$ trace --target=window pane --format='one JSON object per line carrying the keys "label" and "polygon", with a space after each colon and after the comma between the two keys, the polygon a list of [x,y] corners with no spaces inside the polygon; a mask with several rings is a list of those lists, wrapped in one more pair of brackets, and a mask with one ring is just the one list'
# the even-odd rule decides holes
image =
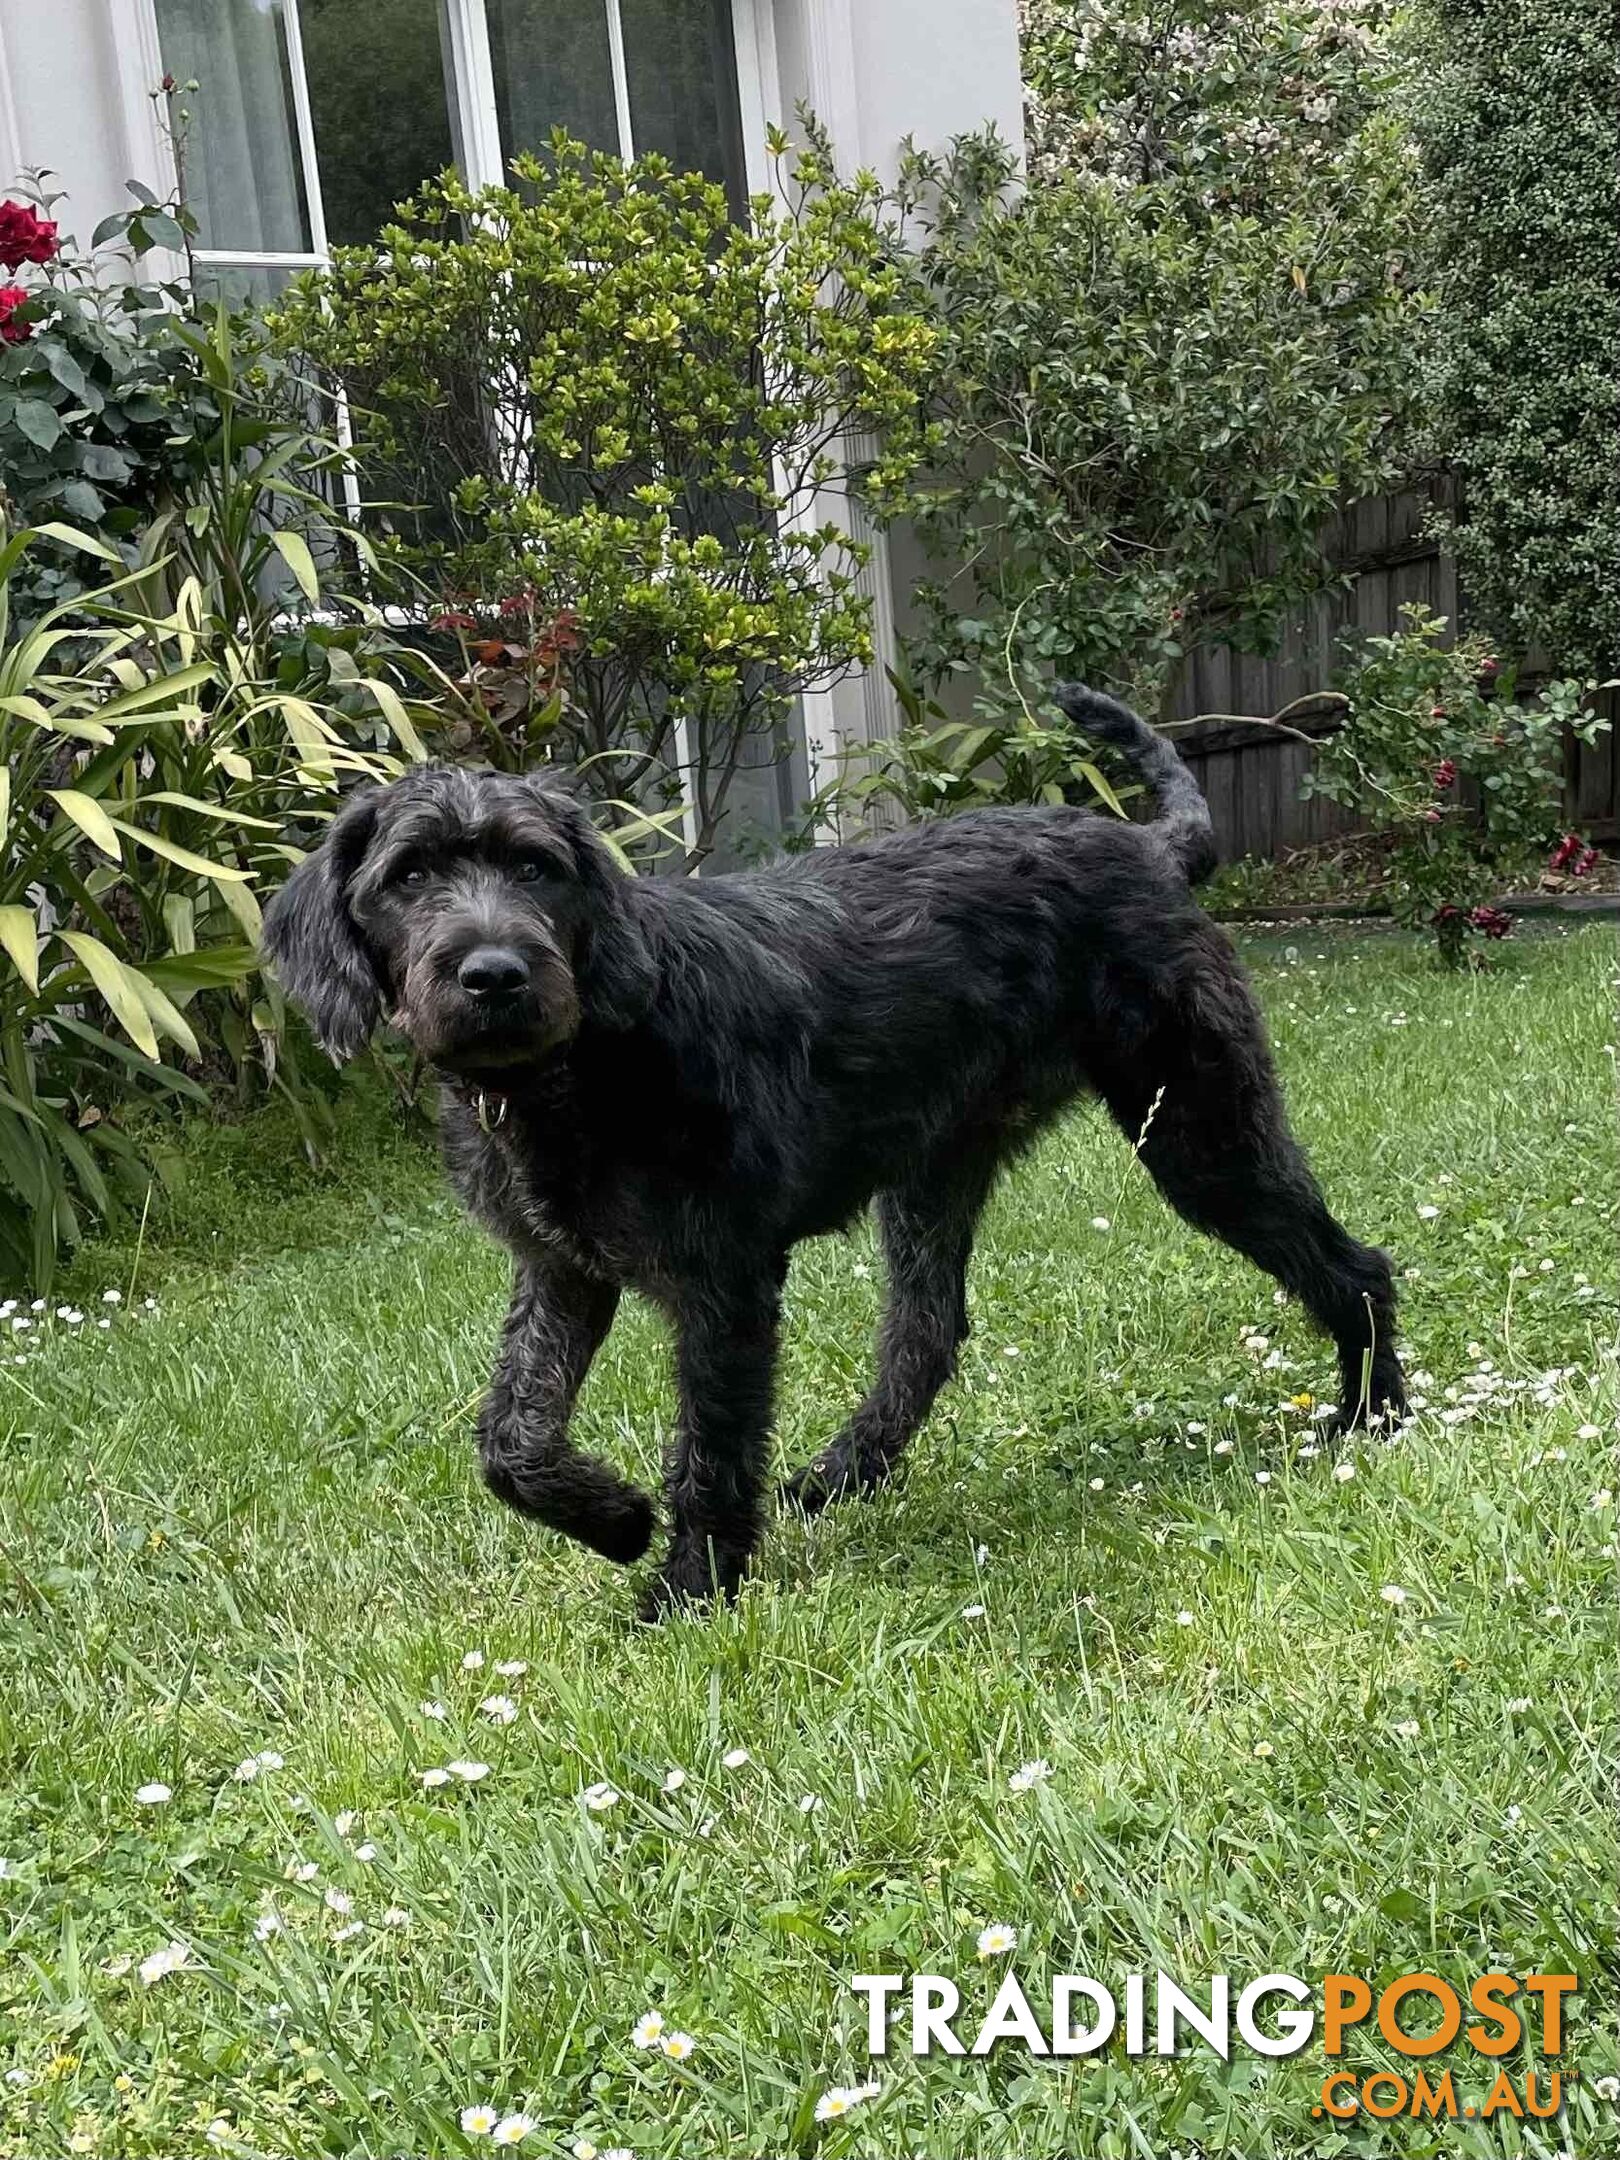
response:
{"label": "window pane", "polygon": [[191,114],[184,131],[185,191],[207,249],[255,252],[306,252],[311,244],[298,158],[285,35],[283,0],[156,0],[163,64],[182,84],[195,79],[199,88],[177,101]]}
{"label": "window pane", "polygon": [[487,0],[486,12],[502,151],[507,161],[520,152],[541,152],[557,126],[594,148],[617,154],[620,150],[611,68],[607,13],[604,0]]}
{"label": "window pane", "polygon": [[395,204],[454,161],[445,65],[441,50],[438,0],[300,0],[299,15],[328,238],[333,244],[371,241],[389,218]]}
{"label": "window pane", "polygon": [[620,0],[634,144],[637,152],[660,151],[680,170],[700,171],[725,186],[736,216],[747,208],[730,0]]}

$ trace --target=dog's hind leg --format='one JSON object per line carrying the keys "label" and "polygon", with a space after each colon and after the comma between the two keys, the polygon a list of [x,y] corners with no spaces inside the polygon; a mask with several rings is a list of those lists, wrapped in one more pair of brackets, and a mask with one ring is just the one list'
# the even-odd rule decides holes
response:
{"label": "dog's hind leg", "polygon": [[579,1388],[615,1314],[619,1291],[560,1261],[520,1259],[496,1370],[479,1418],[478,1435],[482,1472],[491,1491],[514,1508],[624,1564],[639,1558],[650,1542],[655,1517],[651,1500],[602,1461],[573,1452],[568,1443],[568,1423]]}
{"label": "dog's hind leg", "polygon": [[1404,1383],[1394,1345],[1395,1297],[1388,1258],[1352,1237],[1331,1213],[1288,1124],[1259,1016],[1234,963],[1197,987],[1141,1044],[1139,1054],[1097,1077],[1110,1108],[1164,1195],[1189,1222],[1233,1246],[1298,1298],[1336,1345],[1341,1373],[1341,1423],[1351,1425],[1405,1411]]}
{"label": "dog's hind leg", "polygon": [[937,1158],[910,1185],[882,1190],[875,1204],[888,1276],[887,1304],[880,1332],[875,1383],[843,1431],[817,1457],[783,1484],[783,1501],[810,1515],[847,1493],[871,1492],[886,1480],[955,1368],[958,1349],[968,1333],[965,1275],[977,1219],[994,1177],[999,1151],[986,1143]]}
{"label": "dog's hind leg", "polygon": [[734,1595],[761,1533],[763,1488],[774,1383],[781,1284],[787,1269],[784,1255],[757,1273],[693,1285],[672,1301],[677,1340],[678,1423],[666,1464],[666,1486],[672,1513],[671,1538],[660,1575],[643,1601],[641,1617],[652,1621],[677,1604]]}

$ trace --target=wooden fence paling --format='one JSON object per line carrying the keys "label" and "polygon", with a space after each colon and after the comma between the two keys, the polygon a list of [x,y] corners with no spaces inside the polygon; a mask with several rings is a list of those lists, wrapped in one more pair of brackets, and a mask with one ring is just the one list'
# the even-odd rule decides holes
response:
{"label": "wooden fence paling", "polygon": [[[1347,632],[1386,636],[1400,629],[1402,608],[1419,604],[1456,626],[1460,609],[1455,561],[1423,530],[1440,493],[1434,488],[1354,503],[1333,522],[1330,559],[1355,573],[1350,584],[1319,596],[1288,630],[1275,657],[1261,659],[1212,645],[1189,654],[1167,709],[1171,721],[1207,714],[1269,716],[1329,685]],[[1313,757],[1309,745],[1283,733],[1235,729],[1222,720],[1176,733],[1177,744],[1209,801],[1222,861],[1248,854],[1271,857],[1361,830],[1356,815],[1322,798],[1301,798],[1300,786]],[[1595,840],[1620,838],[1620,767],[1613,730],[1592,749],[1571,740],[1566,753],[1565,815],[1570,825]],[[1620,728],[1620,696],[1611,690],[1600,697],[1599,708]],[[1332,730],[1333,720],[1297,723],[1316,737]]]}

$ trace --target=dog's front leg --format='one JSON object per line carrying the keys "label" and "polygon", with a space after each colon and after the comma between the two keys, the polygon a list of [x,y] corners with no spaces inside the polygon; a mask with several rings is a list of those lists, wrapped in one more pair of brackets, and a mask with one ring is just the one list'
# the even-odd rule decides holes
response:
{"label": "dog's front leg", "polygon": [[568,1423],[579,1388],[612,1321],[619,1291],[560,1261],[523,1258],[518,1265],[495,1374],[480,1415],[478,1437],[483,1476],[492,1491],[514,1508],[626,1565],[642,1556],[650,1542],[654,1521],[652,1500],[600,1460],[573,1452],[568,1443]]}
{"label": "dog's front leg", "polygon": [[777,1345],[780,1277],[695,1289],[675,1304],[679,1422],[665,1468],[673,1531],[661,1574],[644,1601],[641,1615],[651,1620],[681,1602],[734,1595],[760,1534],[764,1477]]}

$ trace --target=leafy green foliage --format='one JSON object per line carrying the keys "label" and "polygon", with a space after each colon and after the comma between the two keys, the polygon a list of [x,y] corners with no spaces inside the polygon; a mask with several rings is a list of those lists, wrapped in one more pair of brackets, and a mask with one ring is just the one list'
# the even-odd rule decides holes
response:
{"label": "leafy green foliage", "polygon": [[[211,414],[187,393],[192,361],[177,287],[99,276],[93,258],[54,241],[44,259],[28,272],[27,296],[0,342],[0,484],[14,525],[60,520],[128,547],[156,506],[182,482]],[[45,609],[81,590],[92,559],[79,552],[33,549],[16,569],[11,606]],[[97,227],[96,243],[126,238],[132,246],[177,246],[183,236],[173,212],[148,198]],[[57,194],[35,193],[31,198],[47,213],[63,199]]]}
{"label": "leafy green foliage", "polygon": [[918,397],[933,368],[938,332],[910,305],[874,181],[840,182],[818,146],[783,168],[782,201],[760,198],[750,225],[732,221],[722,189],[649,156],[628,167],[558,136],[546,161],[519,159],[516,187],[471,195],[451,176],[404,204],[378,247],[338,249],[330,277],[311,277],[281,313],[281,332],[345,383],[354,399],[357,455],[372,492],[399,499],[382,556],[422,581],[475,648],[509,643],[542,661],[545,685],[525,700],[522,668],[490,684],[513,755],[565,758],[602,791],[653,804],[690,797],[694,862],[714,847],[744,742],[780,729],[790,700],[871,656],[870,605],[856,583],[868,551],[833,513],[847,485],[839,450],[846,431],[877,440],[876,483],[897,489],[924,447]]}
{"label": "leafy green foliage", "polygon": [[912,156],[900,186],[924,237],[917,277],[940,322],[945,447],[927,481],[891,504],[919,517],[946,574],[921,596],[926,621],[911,658],[926,679],[971,669],[1003,707],[1018,711],[1053,671],[1119,686],[1152,710],[1186,650],[1207,639],[1265,648],[1294,604],[1329,578],[1318,541],[1325,517],[1346,497],[1379,490],[1403,469],[1413,392],[1412,340],[1424,308],[1413,275],[1416,224],[1409,154],[1387,102],[1386,10],[1370,1],[1328,10],[1296,0],[1245,0],[1166,11],[1137,0],[1103,10],[1072,0],[1041,0],[1027,12],[1032,151],[1029,186],[1014,194],[1011,156],[991,139],[965,138],[946,159]]}
{"label": "leafy green foliage", "polygon": [[1350,705],[1344,730],[1323,740],[1303,789],[1354,808],[1392,841],[1386,886],[1397,918],[1411,925],[1433,924],[1443,960],[1455,966],[1467,955],[1471,932],[1490,938],[1505,935],[1511,919],[1489,904],[1508,880],[1538,866],[1560,833],[1564,741],[1570,732],[1587,744],[1597,740],[1609,725],[1585,702],[1596,685],[1555,679],[1522,704],[1515,699],[1513,670],[1502,668],[1482,635],[1446,642],[1446,623],[1420,609],[1408,609],[1399,634],[1370,639],[1342,680]]}
{"label": "leafy green foliage", "polygon": [[1116,812],[1138,788],[1130,784],[1116,791],[1097,764],[1086,755],[1071,725],[1053,710],[1005,712],[991,703],[994,718],[983,722],[954,721],[939,701],[926,697],[904,671],[888,671],[903,720],[894,736],[846,750],[835,778],[811,806],[811,818],[851,820],[858,831],[872,809],[883,805],[912,821],[996,803],[1053,804],[1100,799]]}
{"label": "leafy green foliage", "polygon": [[1473,617],[1515,656],[1540,650],[1554,668],[1606,675],[1620,665],[1620,379],[1620,202],[1615,189],[1620,113],[1612,12],[1597,0],[1425,0],[1419,13],[1428,33],[1414,115],[1426,162],[1440,322],[1433,374],[1437,448],[1460,472],[1460,505],[1450,531]]}

